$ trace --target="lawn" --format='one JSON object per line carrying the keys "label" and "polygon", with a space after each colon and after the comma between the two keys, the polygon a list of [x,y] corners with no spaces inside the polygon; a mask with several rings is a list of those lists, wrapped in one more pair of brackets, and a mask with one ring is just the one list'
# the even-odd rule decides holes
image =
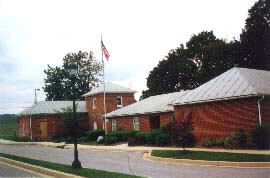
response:
{"label": "lawn", "polygon": [[5,139],[9,139],[14,137],[17,132],[17,119],[15,118],[13,119],[0,119],[0,138]]}
{"label": "lawn", "polygon": [[98,178],[102,177],[103,178],[135,178],[139,176],[134,176],[126,174],[113,172],[105,171],[101,170],[97,170],[93,169],[85,168],[79,170],[73,169],[70,165],[66,165],[62,164],[49,162],[45,161],[32,159],[28,158],[11,155],[0,153],[0,156],[8,158],[14,160],[20,161],[26,163],[43,167],[50,169],[56,170],[58,171],[76,175],[84,177]]}
{"label": "lawn", "polygon": [[152,152],[152,156],[169,158],[182,159],[202,160],[215,161],[222,161],[241,162],[270,162],[270,155],[252,154],[233,153],[217,152],[194,151],[185,150],[187,151],[179,150],[153,150]]}

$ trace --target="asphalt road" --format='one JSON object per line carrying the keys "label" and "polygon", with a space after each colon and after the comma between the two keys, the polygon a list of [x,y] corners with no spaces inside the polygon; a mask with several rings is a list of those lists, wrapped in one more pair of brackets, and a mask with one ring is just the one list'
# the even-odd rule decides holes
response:
{"label": "asphalt road", "polygon": [[[163,163],[148,161],[142,159],[143,153],[125,152],[99,151],[89,150],[79,150],[79,158],[81,162],[83,167],[93,168],[95,169],[126,173],[129,174],[133,174],[146,177],[161,178],[180,178],[182,177],[189,178],[203,177],[208,178],[212,177],[219,178],[219,177],[226,178],[228,177],[233,178],[270,178],[270,169],[266,168],[231,168],[207,166],[197,166]],[[69,150],[57,148],[53,148],[33,145],[0,145],[0,152],[10,154],[37,159],[65,164],[70,164],[73,160],[73,150]]]}
{"label": "asphalt road", "polygon": [[41,177],[37,175],[26,171],[24,170],[19,169],[5,164],[0,163],[0,177]]}

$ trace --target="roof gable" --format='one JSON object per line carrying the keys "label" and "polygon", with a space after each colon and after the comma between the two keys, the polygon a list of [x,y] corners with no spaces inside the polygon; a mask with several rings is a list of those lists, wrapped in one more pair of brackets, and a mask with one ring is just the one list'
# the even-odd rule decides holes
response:
{"label": "roof gable", "polygon": [[184,104],[193,103],[207,102],[217,100],[222,100],[231,98],[235,98],[251,96],[264,95],[270,95],[270,84],[269,80],[270,76],[270,71],[265,71],[252,69],[240,68],[233,68],[211,80],[197,88],[191,91],[183,98],[178,99],[173,103],[176,105],[180,105]]}
{"label": "roof gable", "polygon": [[[124,87],[120,85],[112,83],[113,82],[106,82],[105,84],[105,93],[136,93],[136,91],[129,88]],[[85,97],[95,95],[101,93],[103,93],[104,91],[104,86],[102,83],[101,85],[93,89],[89,92],[81,96]]]}

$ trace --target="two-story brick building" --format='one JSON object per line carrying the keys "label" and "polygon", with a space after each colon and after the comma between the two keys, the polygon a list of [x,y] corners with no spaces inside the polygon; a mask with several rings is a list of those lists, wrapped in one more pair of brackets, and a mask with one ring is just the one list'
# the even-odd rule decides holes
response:
{"label": "two-story brick building", "polygon": [[[93,89],[89,92],[83,95],[84,98],[85,96],[86,104],[86,108],[88,112],[88,116],[89,124],[90,129],[104,128],[104,121],[103,116],[105,112],[104,109],[104,86],[102,83],[100,86]],[[108,113],[136,102],[135,98],[134,97],[134,93],[136,93],[136,91],[111,82],[106,82],[105,84],[105,88],[106,112]]]}

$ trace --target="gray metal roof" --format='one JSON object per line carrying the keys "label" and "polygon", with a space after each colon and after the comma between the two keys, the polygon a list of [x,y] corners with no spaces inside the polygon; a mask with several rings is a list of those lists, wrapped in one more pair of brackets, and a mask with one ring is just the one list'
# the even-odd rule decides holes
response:
{"label": "gray metal roof", "polygon": [[[105,84],[105,93],[136,93],[136,91],[129,88],[124,87],[120,85],[112,83],[113,82],[106,82]],[[104,91],[103,84],[100,85],[100,86],[93,89],[89,92],[81,96],[83,96],[83,97],[95,95],[101,93],[103,93]]]}
{"label": "gray metal roof", "polygon": [[[42,101],[35,104],[33,105],[19,113],[18,115],[34,115],[51,114],[55,114],[59,113],[56,111],[60,111],[61,112],[63,108],[72,107],[72,101]],[[77,112],[83,113],[87,113],[86,106],[86,102],[84,101],[76,101],[77,107],[78,105]]]}
{"label": "gray metal roof", "polygon": [[178,92],[153,96],[150,97],[124,107],[114,111],[107,114],[106,117],[124,116],[131,115],[138,115],[142,114],[155,113],[168,112],[173,111],[173,106],[168,104],[172,103],[175,100],[179,98],[181,98],[189,91],[181,91],[183,92]]}
{"label": "gray metal roof", "polygon": [[185,97],[175,100],[174,105],[181,105],[195,103],[208,102],[212,101],[230,99],[246,97],[264,95],[270,95],[270,71],[259,70],[243,68],[236,68],[236,67],[229,70],[206,83],[195,89],[189,92]]}

